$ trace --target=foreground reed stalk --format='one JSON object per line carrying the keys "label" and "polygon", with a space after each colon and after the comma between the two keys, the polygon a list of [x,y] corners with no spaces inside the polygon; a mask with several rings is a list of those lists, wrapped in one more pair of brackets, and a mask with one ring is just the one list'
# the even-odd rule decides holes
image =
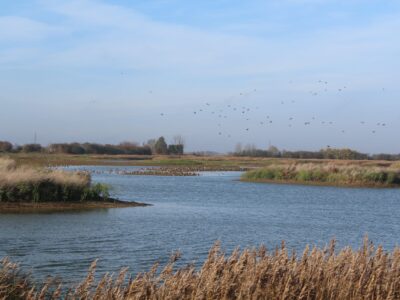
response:
{"label": "foreground reed stalk", "polygon": [[236,250],[229,256],[225,256],[218,243],[209,251],[208,257],[201,268],[197,269],[191,265],[181,268],[174,267],[179,254],[174,255],[163,269],[159,270],[157,263],[148,273],[142,273],[133,278],[129,278],[127,269],[123,269],[118,275],[105,274],[100,281],[95,282],[94,277],[96,262],[92,263],[86,278],[76,287],[64,287],[50,281],[34,287],[28,277],[21,275],[18,266],[5,259],[0,262],[0,299],[202,299],[400,299],[400,249],[396,248],[391,252],[385,252],[380,246],[376,247],[365,239],[362,247],[357,251],[347,248],[335,252],[335,241],[331,241],[330,245],[324,249],[307,247],[302,255],[290,254],[285,246],[270,252],[263,246],[257,249]]}

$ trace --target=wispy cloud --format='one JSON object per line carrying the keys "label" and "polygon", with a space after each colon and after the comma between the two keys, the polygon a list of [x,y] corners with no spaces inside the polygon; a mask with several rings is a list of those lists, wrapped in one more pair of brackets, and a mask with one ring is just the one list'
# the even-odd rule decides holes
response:
{"label": "wispy cloud", "polygon": [[[238,76],[244,76],[297,70],[326,66],[337,62],[357,60],[363,55],[378,54],[379,51],[386,52],[390,49],[398,49],[400,44],[392,39],[393,35],[400,30],[400,24],[396,15],[387,20],[378,21],[362,28],[352,27],[323,29],[288,38],[282,37],[257,37],[231,33],[224,33],[157,21],[128,8],[96,1],[41,1],[45,9],[51,13],[59,16],[61,21],[53,23],[44,23],[17,17],[7,17],[2,19],[13,30],[0,32],[0,38],[28,39],[24,42],[29,45],[29,39],[52,38],[54,43],[68,41],[65,46],[45,51],[40,65],[63,65],[73,67],[92,66],[117,67],[122,68],[175,70],[180,72]],[[26,46],[17,44],[16,48]]]}
{"label": "wispy cloud", "polygon": [[42,22],[27,18],[16,16],[0,16],[0,43],[11,42],[30,42],[43,39],[51,36],[55,34],[59,33],[60,29],[56,26]]}

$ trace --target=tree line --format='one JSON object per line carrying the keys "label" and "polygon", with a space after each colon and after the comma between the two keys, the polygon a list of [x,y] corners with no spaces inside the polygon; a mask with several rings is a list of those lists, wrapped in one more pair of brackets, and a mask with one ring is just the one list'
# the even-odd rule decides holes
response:
{"label": "tree line", "polygon": [[266,150],[257,148],[253,145],[249,145],[242,147],[239,143],[232,154],[235,156],[262,157],[273,158],[283,158],[306,159],[332,159],[355,160],[390,160],[388,161],[400,160],[400,154],[387,154],[383,153],[379,154],[369,154],[363,153],[350,149],[346,148],[342,149],[338,149],[329,147],[322,149],[318,151],[293,151],[279,150],[276,146],[271,146]]}
{"label": "tree line", "polygon": [[15,145],[8,141],[0,141],[0,153],[38,153],[73,154],[79,155],[80,154],[103,154],[114,155],[123,154],[146,155],[158,154],[181,155],[184,153],[184,141],[182,137],[176,136],[171,144],[168,145],[164,137],[161,137],[157,139],[152,139],[142,145],[131,142],[123,142],[115,145],[113,144],[85,143],[55,143],[45,146],[36,143],[20,145]]}

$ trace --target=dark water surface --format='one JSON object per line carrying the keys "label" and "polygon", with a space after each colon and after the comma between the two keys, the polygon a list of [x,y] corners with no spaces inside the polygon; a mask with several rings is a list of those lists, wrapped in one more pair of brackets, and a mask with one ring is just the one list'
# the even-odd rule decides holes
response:
{"label": "dark water surface", "polygon": [[358,247],[365,233],[376,243],[381,243],[388,251],[400,242],[400,189],[364,189],[245,183],[237,181],[241,173],[235,172],[208,172],[196,177],[127,176],[107,173],[111,169],[133,170],[137,167],[80,167],[94,171],[93,180],[110,184],[113,188],[112,195],[124,200],[132,200],[155,204],[151,207],[129,208],[45,214],[0,214],[0,257],[9,256],[40,278],[47,275],[58,275],[67,280],[75,280],[83,278],[89,265],[95,258],[99,258],[99,272],[114,271],[127,265],[133,273],[146,270],[156,261],[165,262],[173,251],[179,249],[183,254],[182,263],[195,261],[200,264],[215,240],[220,240],[224,249],[231,251],[234,247],[254,246],[265,244],[270,250],[285,240],[288,247],[302,252],[306,244],[324,246],[331,238],[336,237],[339,247],[346,245]]}

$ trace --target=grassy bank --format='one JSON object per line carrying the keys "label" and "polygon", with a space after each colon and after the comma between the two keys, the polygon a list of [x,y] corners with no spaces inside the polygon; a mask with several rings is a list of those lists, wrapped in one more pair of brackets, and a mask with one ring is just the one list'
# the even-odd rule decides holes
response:
{"label": "grassy bank", "polygon": [[[307,247],[301,255],[289,252],[284,245],[271,252],[266,251],[265,247],[235,251],[229,256],[225,255],[216,244],[210,251],[208,257],[200,269],[190,265],[179,269],[174,266],[179,254],[172,256],[169,264],[159,270],[157,263],[149,272],[130,278],[126,268],[114,276],[107,274],[99,281],[93,280],[97,263],[93,263],[86,278],[78,286],[66,287],[50,281],[34,286],[29,276],[23,275],[17,265],[4,258],[0,264],[0,298],[9,299],[153,299],[400,299],[400,249],[396,248],[391,252],[386,252],[380,247],[375,247],[365,239],[363,246],[358,250],[346,248],[336,252],[334,240],[324,249]],[[62,293],[67,290],[68,296]]]}
{"label": "grassy bank", "polygon": [[263,182],[297,183],[304,184],[328,185],[343,186],[374,187],[400,187],[400,167],[395,163],[380,166],[376,165],[369,166],[358,164],[343,164],[330,162],[323,164],[315,162],[313,163],[270,164],[269,166],[248,171],[242,175],[242,180],[246,181]]}

